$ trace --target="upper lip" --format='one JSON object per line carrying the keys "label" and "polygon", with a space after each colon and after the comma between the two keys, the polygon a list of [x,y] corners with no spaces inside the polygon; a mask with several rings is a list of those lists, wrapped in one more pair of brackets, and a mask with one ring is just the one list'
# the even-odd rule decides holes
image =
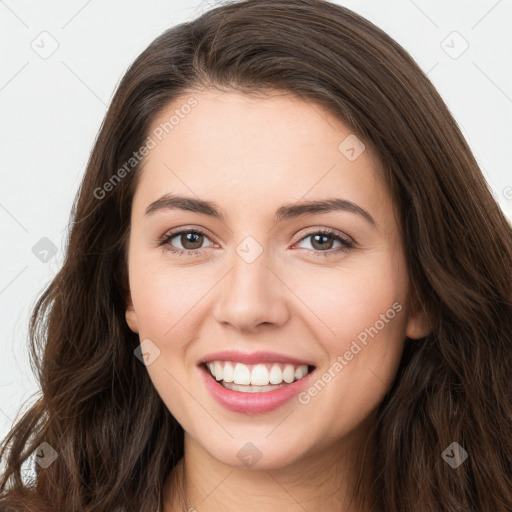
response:
{"label": "upper lip", "polygon": [[215,361],[225,361],[240,362],[246,364],[268,363],[275,362],[289,363],[295,365],[304,365],[313,366],[312,363],[304,360],[278,353],[263,351],[249,352],[231,351],[226,350],[213,353],[207,355],[199,361],[199,364]]}

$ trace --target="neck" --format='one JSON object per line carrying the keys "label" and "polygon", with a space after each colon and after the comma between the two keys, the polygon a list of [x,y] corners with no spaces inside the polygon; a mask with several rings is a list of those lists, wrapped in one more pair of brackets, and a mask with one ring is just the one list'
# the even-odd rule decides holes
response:
{"label": "neck", "polygon": [[[285,467],[261,469],[235,467],[226,465],[214,458],[185,433],[185,454],[168,479],[164,493],[164,512],[192,511],[211,512],[217,511],[232,512],[243,510],[247,512],[281,512],[285,510],[289,512],[322,512],[326,511],[347,512],[373,512],[377,510],[375,500],[371,495],[370,488],[373,476],[372,460],[375,446],[373,424],[368,421],[365,426],[317,453],[303,455],[292,464]],[[362,487],[361,498],[356,497],[355,488],[359,483]]]}

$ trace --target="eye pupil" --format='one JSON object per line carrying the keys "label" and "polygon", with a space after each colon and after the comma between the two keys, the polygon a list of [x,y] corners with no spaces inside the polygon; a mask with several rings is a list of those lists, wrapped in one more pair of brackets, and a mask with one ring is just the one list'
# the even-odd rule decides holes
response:
{"label": "eye pupil", "polygon": [[[313,240],[312,245],[313,247],[323,249],[327,248],[330,249],[332,245],[333,241],[331,235],[318,234],[313,236]],[[324,243],[319,243],[317,239],[324,239]],[[330,244],[329,246],[329,242],[325,243],[325,239],[329,240],[330,238]],[[315,244],[319,244],[319,246],[320,247],[315,247]]]}
{"label": "eye pupil", "polygon": [[[202,239],[203,235],[196,233],[195,233],[190,232],[183,235],[182,234],[181,240],[183,247],[187,248],[188,249],[195,249],[201,247],[202,243]],[[187,246],[190,242],[193,246],[191,247]]]}

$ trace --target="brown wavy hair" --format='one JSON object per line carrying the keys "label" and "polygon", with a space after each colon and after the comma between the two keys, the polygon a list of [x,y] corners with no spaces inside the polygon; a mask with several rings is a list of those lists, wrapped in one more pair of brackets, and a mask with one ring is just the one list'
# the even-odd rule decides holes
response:
{"label": "brown wavy hair", "polygon": [[[379,407],[373,456],[376,473],[370,485],[358,485],[355,493],[362,502],[370,494],[383,512],[512,512],[512,285],[512,229],[497,204],[461,131],[434,86],[406,51],[378,27],[348,9],[322,0],[247,0],[225,4],[164,32],[131,65],[118,87],[95,142],[83,181],[75,198],[63,267],[37,300],[30,321],[30,357],[41,386],[41,394],[9,431],[0,458],[4,465],[0,480],[0,511],[132,511],[155,512],[160,506],[164,480],[183,455],[183,431],[154,389],[144,365],[133,355],[140,342],[124,321],[128,290],[126,254],[133,194],[137,184],[139,164],[101,199],[95,194],[145,142],[153,120],[176,96],[210,87],[247,92],[283,90],[329,109],[378,154],[395,204],[416,305],[424,310],[431,326],[431,334],[419,340],[407,340],[395,381]],[[21,466],[44,441],[57,451],[58,457],[46,470],[35,464],[35,481],[23,480]],[[443,460],[442,453],[454,441],[467,451],[469,457],[456,470]]]}

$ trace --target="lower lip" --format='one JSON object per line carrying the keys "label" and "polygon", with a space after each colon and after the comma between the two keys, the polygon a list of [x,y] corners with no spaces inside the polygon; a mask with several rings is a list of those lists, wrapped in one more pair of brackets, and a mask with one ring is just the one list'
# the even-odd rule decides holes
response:
{"label": "lower lip", "polygon": [[315,369],[299,380],[271,391],[251,393],[246,392],[234,391],[226,388],[213,378],[209,372],[201,365],[199,368],[207,388],[215,400],[227,409],[235,412],[251,414],[258,414],[268,412],[276,409],[290,400],[301,392],[309,383],[315,371]]}

